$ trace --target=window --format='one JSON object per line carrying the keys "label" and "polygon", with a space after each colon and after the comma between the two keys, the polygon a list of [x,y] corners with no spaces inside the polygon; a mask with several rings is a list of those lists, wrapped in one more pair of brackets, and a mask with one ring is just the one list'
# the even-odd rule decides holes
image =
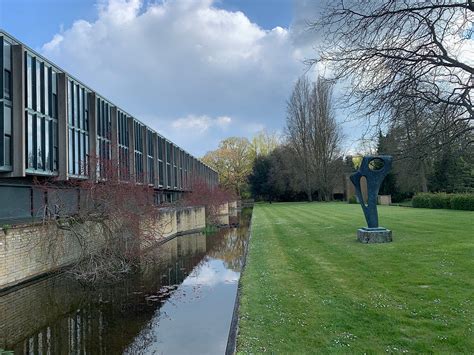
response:
{"label": "window", "polygon": [[53,125],[53,131],[52,129],[53,135],[52,137],[53,141],[53,171],[56,171],[58,168],[58,127],[57,120],[54,120],[52,121]]}
{"label": "window", "polygon": [[147,131],[147,172],[148,184],[155,184],[155,169],[154,158],[155,152],[154,154],[155,144],[155,135],[152,131],[148,130]]}
{"label": "window", "polygon": [[163,146],[164,142],[163,138],[159,137],[157,142],[158,144],[158,182],[160,186],[163,186],[164,184],[164,150]]}
{"label": "window", "polygon": [[124,113],[118,110],[117,117],[117,128],[119,155],[119,175],[120,179],[125,181],[130,179],[130,167],[129,144],[129,137],[128,120],[128,116]]}
{"label": "window", "polygon": [[0,103],[0,119],[3,120],[3,123],[0,127],[0,166],[4,169],[10,169],[12,162],[11,152],[12,152],[11,142],[12,128],[12,110],[10,106],[6,104]]}
{"label": "window", "polygon": [[51,159],[50,152],[51,148],[50,143],[50,137],[52,137],[52,133],[51,128],[52,128],[51,121],[49,120],[45,120],[44,123],[44,150],[45,166],[50,168],[51,164]]}
{"label": "window", "polygon": [[25,130],[26,148],[26,168],[28,173],[45,173],[51,175],[57,171],[58,167],[57,161],[58,157],[57,99],[53,100],[53,89],[56,96],[57,94],[57,78],[56,73],[51,66],[40,58],[33,56],[29,53],[25,53],[25,80],[26,102],[25,114],[26,120]]}
{"label": "window", "polygon": [[37,164],[36,168],[40,170],[44,169],[44,150],[43,148],[44,144],[44,140],[42,139],[44,135],[44,128],[43,121],[42,117],[38,116],[36,118],[36,126],[37,124],[36,131],[36,159]]}
{"label": "window", "polygon": [[172,182],[171,177],[171,143],[167,141],[165,141],[166,161],[166,183],[167,187],[170,187]]}
{"label": "window", "polygon": [[11,86],[12,84],[11,73],[9,70],[5,69],[4,72],[4,98],[10,100],[11,100],[12,96],[11,95]]}
{"label": "window", "polygon": [[[68,174],[75,177],[87,177],[89,174],[89,136],[88,127],[85,123],[85,118],[88,114],[88,109],[84,107],[87,100],[88,91],[77,83],[72,80],[68,80],[67,86],[68,120]],[[52,89],[53,91],[53,85],[51,85]]]}
{"label": "window", "polygon": [[35,81],[34,86],[35,84],[35,96],[34,94],[35,102],[35,108],[37,112],[42,112],[42,102],[41,97],[42,99],[41,92],[41,64],[37,58],[35,58],[35,72],[34,77]]}
{"label": "window", "polygon": [[53,69],[51,72],[51,99],[50,116],[57,119],[58,117],[58,109],[57,104],[58,106],[57,93],[57,74]]}
{"label": "window", "polygon": [[10,106],[6,105],[4,107],[4,134],[7,135],[11,136],[12,132],[12,110]]}
{"label": "window", "polygon": [[27,155],[26,159],[27,163],[27,168],[33,169],[35,168],[34,147],[34,125],[33,127],[34,116],[30,113],[28,113],[27,118]]}
{"label": "window", "polygon": [[5,40],[3,40],[3,68],[0,68],[0,74],[3,70],[3,82],[4,82],[3,86],[4,98],[11,101],[12,87],[12,78],[11,73],[12,69],[11,64],[11,44]]}
{"label": "window", "polygon": [[[97,140],[97,149],[96,153],[98,161],[98,173],[101,178],[107,178],[107,171],[107,167],[111,168],[111,105],[101,98],[97,98],[96,104]],[[83,121],[82,125],[86,127],[87,123],[86,114],[83,114]]]}
{"label": "window", "polygon": [[42,112],[50,116],[52,116],[51,115],[49,111],[50,91],[51,93],[49,82],[49,74],[50,68],[47,68],[49,67],[43,65],[42,70],[43,68],[43,80],[42,91],[41,95],[42,95],[43,108]]}
{"label": "window", "polygon": [[144,147],[143,132],[144,126],[138,122],[134,120],[134,129],[135,151],[135,175],[136,181],[141,183],[144,182],[143,169],[143,151]]}
{"label": "window", "polygon": [[33,109],[33,58],[28,53],[26,56],[26,78],[27,104],[27,108],[32,109]]}

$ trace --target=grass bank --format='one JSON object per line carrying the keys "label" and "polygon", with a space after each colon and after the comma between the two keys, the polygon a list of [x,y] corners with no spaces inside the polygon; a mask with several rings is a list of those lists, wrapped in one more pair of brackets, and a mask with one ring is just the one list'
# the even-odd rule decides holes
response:
{"label": "grass bank", "polygon": [[356,228],[365,225],[360,206],[341,203],[282,203],[267,205],[256,205],[253,212],[252,237],[245,271],[242,280],[242,292],[239,320],[238,351],[255,353],[267,351],[283,353],[324,352],[472,352],[474,347],[474,212],[463,211],[418,209],[379,205],[380,225],[393,230],[394,243],[365,245],[356,242]]}

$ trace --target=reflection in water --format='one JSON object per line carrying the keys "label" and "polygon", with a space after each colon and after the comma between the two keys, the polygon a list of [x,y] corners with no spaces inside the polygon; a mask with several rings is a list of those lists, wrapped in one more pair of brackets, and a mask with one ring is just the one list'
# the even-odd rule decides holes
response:
{"label": "reflection in water", "polygon": [[115,285],[102,285],[93,289],[82,286],[65,275],[53,276],[0,296],[0,349],[12,350],[16,353],[48,353],[52,354],[85,353],[103,354],[110,353],[224,353],[226,344],[242,262],[243,252],[247,239],[249,212],[244,210],[239,228],[224,229],[212,235],[194,234],[178,237],[145,254],[140,269]]}

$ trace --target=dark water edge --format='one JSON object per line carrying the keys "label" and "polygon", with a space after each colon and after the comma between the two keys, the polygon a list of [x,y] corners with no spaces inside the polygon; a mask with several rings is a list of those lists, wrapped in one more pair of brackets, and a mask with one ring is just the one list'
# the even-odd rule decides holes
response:
{"label": "dark water edge", "polygon": [[0,354],[2,349],[19,354],[122,354],[224,354],[226,347],[245,248],[248,241],[248,229],[252,209],[244,209],[239,217],[239,227],[223,229],[211,234],[197,233],[177,237],[148,252],[139,269],[115,284],[97,285],[93,288],[82,285],[66,274],[61,274],[42,279],[0,297]]}

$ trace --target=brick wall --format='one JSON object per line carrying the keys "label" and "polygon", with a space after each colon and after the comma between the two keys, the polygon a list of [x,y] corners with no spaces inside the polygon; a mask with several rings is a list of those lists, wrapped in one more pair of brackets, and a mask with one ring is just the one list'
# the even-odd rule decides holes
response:
{"label": "brick wall", "polygon": [[[55,225],[51,226],[39,224],[33,225],[20,225],[10,228],[0,229],[0,289],[17,284],[31,278],[70,264],[78,260],[84,251],[80,246],[78,241],[70,231],[63,231],[57,230]],[[160,239],[170,237],[177,234],[192,230],[205,229],[205,207],[192,207],[183,209],[164,209],[160,214],[160,218],[156,221],[149,221],[145,223],[147,247]],[[94,241],[93,245],[99,248],[104,236],[99,225],[88,224],[80,228],[88,228],[88,233]]]}

